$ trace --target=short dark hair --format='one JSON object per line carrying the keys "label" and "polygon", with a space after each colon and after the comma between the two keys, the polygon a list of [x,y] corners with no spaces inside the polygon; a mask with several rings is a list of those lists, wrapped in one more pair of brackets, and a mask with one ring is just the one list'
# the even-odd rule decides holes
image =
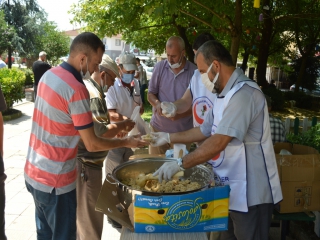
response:
{"label": "short dark hair", "polygon": [[104,52],[105,51],[105,47],[103,43],[98,36],[93,33],[89,32],[84,32],[80,34],[73,40],[73,41],[70,47],[70,55],[73,53],[81,52],[87,54],[92,51],[96,53],[97,53],[98,49],[100,49]]}
{"label": "short dark hair", "polygon": [[137,60],[140,64],[140,59],[138,58],[136,58],[136,62]]}
{"label": "short dark hair", "polygon": [[231,55],[230,54],[228,50],[219,42],[215,40],[210,40],[212,41],[208,41],[205,43],[197,50],[196,57],[201,53],[203,56],[208,66],[210,66],[213,61],[216,60],[226,65],[227,66],[234,66]]}
{"label": "short dark hair", "polygon": [[204,43],[211,40],[215,40],[215,39],[210,33],[206,32],[202,33],[195,39],[195,40],[192,46],[193,49],[197,51]]}

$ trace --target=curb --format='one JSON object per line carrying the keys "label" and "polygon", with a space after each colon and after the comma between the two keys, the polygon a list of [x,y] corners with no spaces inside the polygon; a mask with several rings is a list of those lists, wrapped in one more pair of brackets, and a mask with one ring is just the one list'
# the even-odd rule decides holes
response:
{"label": "curb", "polygon": [[8,115],[3,115],[3,119],[4,121],[8,121],[16,119],[21,117],[22,116],[22,112],[20,110],[14,109],[16,112],[12,114]]}

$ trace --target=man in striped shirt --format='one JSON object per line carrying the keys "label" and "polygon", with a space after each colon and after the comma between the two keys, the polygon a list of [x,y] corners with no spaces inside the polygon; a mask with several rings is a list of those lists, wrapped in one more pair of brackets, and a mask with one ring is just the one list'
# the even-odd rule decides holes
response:
{"label": "man in striped shirt", "polygon": [[136,138],[116,139],[109,139],[97,137],[94,132],[88,92],[82,79],[89,79],[91,74],[97,70],[105,50],[103,43],[94,33],[85,32],[78,35],[72,42],[68,60],[57,67],[46,72],[41,79],[38,86],[38,94],[35,104],[32,126],[24,174],[28,191],[34,196],[37,233],[37,239],[52,239],[67,240],[76,239],[76,180],[77,172],[76,167],[77,146],[81,136],[87,150],[91,152],[101,151],[119,147],[139,147],[148,144]]}

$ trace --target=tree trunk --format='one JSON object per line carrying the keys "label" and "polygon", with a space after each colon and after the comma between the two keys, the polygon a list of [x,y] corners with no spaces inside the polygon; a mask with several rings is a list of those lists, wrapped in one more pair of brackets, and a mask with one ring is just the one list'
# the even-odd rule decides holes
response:
{"label": "tree trunk", "polygon": [[243,59],[242,63],[241,68],[243,71],[244,72],[245,72],[248,66],[247,67],[248,58],[249,60],[249,55],[250,55],[248,51],[245,51],[244,56],[243,54]]}
{"label": "tree trunk", "polygon": [[242,0],[237,0],[236,2],[235,17],[234,22],[234,26],[232,27],[231,36],[232,40],[231,41],[230,55],[231,54],[234,65],[235,67],[237,63],[237,57],[238,55],[241,38],[242,22]]}
{"label": "tree trunk", "polygon": [[[269,52],[269,48],[271,43],[272,32],[273,28],[273,24],[271,16],[271,10],[263,10],[263,14],[264,18],[263,24],[262,35],[259,47],[258,57],[257,70],[256,68],[257,80],[259,86],[265,87],[269,84],[268,83],[266,79],[266,71]],[[264,6],[268,5],[271,9],[270,4],[270,0],[264,0],[263,5]]]}
{"label": "tree trunk", "polygon": [[297,80],[295,84],[295,87],[294,92],[298,92],[300,90],[300,86],[306,69],[306,65],[308,56],[307,54],[303,54],[302,57],[301,65],[300,67],[299,74]]}
{"label": "tree trunk", "polygon": [[192,44],[190,44],[186,35],[186,28],[183,27],[179,25],[176,25],[176,27],[178,31],[180,37],[184,40],[185,44],[185,49],[187,57],[190,62],[194,63],[194,53],[192,48]]}

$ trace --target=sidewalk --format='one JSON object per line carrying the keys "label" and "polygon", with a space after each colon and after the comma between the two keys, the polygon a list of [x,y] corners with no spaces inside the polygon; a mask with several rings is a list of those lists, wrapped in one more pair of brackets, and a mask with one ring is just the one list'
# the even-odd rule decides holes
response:
{"label": "sidewalk", "polygon": [[[5,173],[8,175],[5,183],[6,195],[6,206],[5,210],[6,228],[6,233],[8,240],[36,240],[36,234],[33,199],[31,195],[26,189],[24,181],[23,170],[29,141],[34,103],[23,100],[23,101],[13,107],[16,109],[22,111],[23,116],[17,119],[5,122],[4,127],[4,155]],[[120,233],[108,224],[105,216],[103,235],[102,240],[113,240],[120,239]]]}
{"label": "sidewalk", "polygon": [[[7,175],[6,186],[6,233],[9,240],[36,240],[36,234],[34,212],[34,206],[33,199],[30,193],[26,190],[24,181],[23,170],[26,158],[31,126],[34,103],[23,100],[23,101],[13,107],[16,109],[22,111],[23,116],[17,119],[5,122],[4,127],[4,157],[5,171]],[[116,240],[120,239],[120,233],[108,224],[105,216],[102,240]],[[276,240],[280,239],[280,232],[279,228],[271,228],[269,239],[272,240]]]}

